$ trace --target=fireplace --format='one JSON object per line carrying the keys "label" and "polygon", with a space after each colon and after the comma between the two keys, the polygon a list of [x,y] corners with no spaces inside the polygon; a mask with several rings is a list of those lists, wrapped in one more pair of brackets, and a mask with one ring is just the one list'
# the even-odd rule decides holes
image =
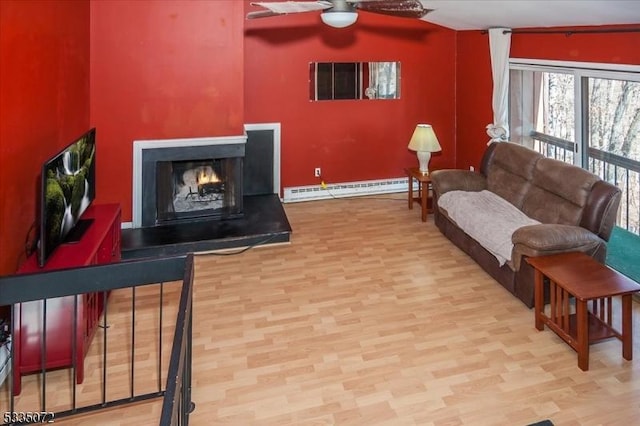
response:
{"label": "fireplace", "polygon": [[156,223],[161,224],[169,221],[207,218],[228,219],[241,217],[243,213],[242,175],[243,157],[233,157],[231,158],[219,158],[171,161],[160,161],[156,163]]}
{"label": "fireplace", "polygon": [[245,135],[201,138],[133,141],[133,197],[132,222],[124,227],[121,234],[122,259],[163,256],[289,242],[291,229],[280,199],[280,123],[245,124]]}
{"label": "fireplace", "polygon": [[243,217],[243,172],[246,138],[242,137],[212,138],[178,141],[163,141],[149,144],[142,150],[138,150],[140,168],[138,177],[134,176],[134,208],[133,227],[145,227],[163,225],[179,222],[207,219],[230,219]]}

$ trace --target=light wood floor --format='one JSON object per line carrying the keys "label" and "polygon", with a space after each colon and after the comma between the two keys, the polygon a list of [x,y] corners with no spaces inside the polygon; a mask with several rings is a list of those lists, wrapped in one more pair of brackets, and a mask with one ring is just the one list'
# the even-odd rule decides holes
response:
{"label": "light wood floor", "polygon": [[[407,210],[405,193],[387,196],[290,204],[284,206],[294,231],[290,244],[252,249],[242,254],[227,256],[197,255],[194,303],[193,397],[196,407],[189,424],[196,425],[228,424],[239,425],[259,424],[522,425],[550,418],[556,425],[636,425],[640,414],[640,305],[634,303],[634,361],[624,361],[617,339],[592,345],[589,372],[578,369],[576,353],[549,330],[538,332],[534,327],[533,312],[505,290],[438,232],[430,215],[426,224],[420,221],[419,209]],[[154,403],[55,423],[133,425],[157,423],[159,405]],[[82,394],[96,393],[86,385]]]}

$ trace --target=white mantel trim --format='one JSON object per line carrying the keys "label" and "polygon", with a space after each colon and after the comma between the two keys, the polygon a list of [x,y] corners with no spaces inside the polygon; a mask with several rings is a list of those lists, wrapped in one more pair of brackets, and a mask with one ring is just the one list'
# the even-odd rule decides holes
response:
{"label": "white mantel trim", "polygon": [[133,150],[132,209],[132,227],[135,228],[141,227],[142,219],[142,167],[143,151],[147,149],[158,149],[197,146],[202,146],[232,144],[245,144],[247,139],[246,134],[235,136],[193,138],[152,140],[139,140],[133,142]]}

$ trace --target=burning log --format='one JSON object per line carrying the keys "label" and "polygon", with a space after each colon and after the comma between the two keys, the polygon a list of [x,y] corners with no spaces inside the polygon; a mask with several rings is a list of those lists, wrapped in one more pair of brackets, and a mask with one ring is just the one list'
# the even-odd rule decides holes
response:
{"label": "burning log", "polygon": [[208,169],[212,171],[208,174],[206,169],[202,169],[198,175],[197,181],[197,185],[198,191],[199,196],[203,197],[209,194],[221,193],[224,192],[224,185],[213,170]]}
{"label": "burning log", "polygon": [[205,195],[216,193],[220,193],[224,192],[224,184],[221,182],[208,182],[206,183],[198,183],[198,194],[202,197],[207,196]]}

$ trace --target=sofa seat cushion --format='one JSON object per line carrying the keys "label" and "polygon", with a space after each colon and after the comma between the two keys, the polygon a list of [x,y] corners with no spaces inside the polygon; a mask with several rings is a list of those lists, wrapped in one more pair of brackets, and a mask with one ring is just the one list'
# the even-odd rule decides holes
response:
{"label": "sofa seat cushion", "polygon": [[524,226],[539,224],[540,222],[530,218],[523,213],[512,204],[491,191],[483,190],[481,191],[451,191],[441,195],[438,199],[438,207],[443,210],[451,220],[467,234],[495,256],[501,266],[511,259],[513,247],[512,234],[518,229]]}

